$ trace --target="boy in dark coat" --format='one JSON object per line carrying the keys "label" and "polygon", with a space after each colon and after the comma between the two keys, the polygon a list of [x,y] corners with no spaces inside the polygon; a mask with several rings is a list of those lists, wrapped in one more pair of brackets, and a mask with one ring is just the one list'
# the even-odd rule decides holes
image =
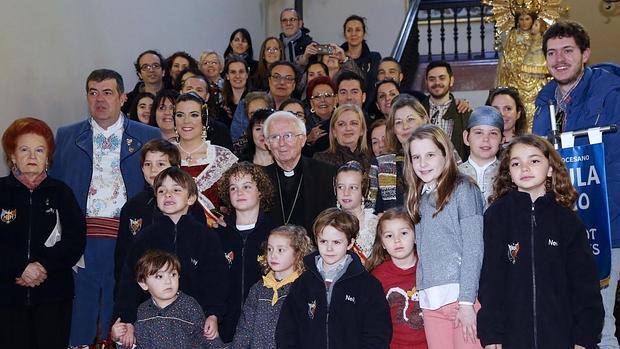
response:
{"label": "boy in dark coat", "polygon": [[380,283],[365,270],[358,257],[350,251],[360,226],[357,218],[346,212],[336,208],[331,208],[322,212],[315,221],[313,228],[318,251],[303,258],[307,269],[293,285],[282,309],[276,331],[277,348],[362,348],[375,349],[388,348],[391,339],[392,329],[389,308]]}
{"label": "boy in dark coat", "polygon": [[[197,195],[196,185],[192,177],[178,168],[170,167],[161,172],[155,179],[154,184],[158,207],[164,214],[156,216],[154,224],[145,229],[136,239],[128,253],[121,274],[117,300],[115,307],[115,317],[121,317],[121,322],[129,324],[135,322],[137,306],[148,298],[137,286],[134,268],[139,258],[149,250],[161,250],[172,253],[179,258],[185,276],[180,279],[179,289],[197,300],[206,316],[204,327],[204,333],[208,340],[218,337],[218,321],[225,312],[225,300],[228,287],[228,272],[224,255],[219,238],[211,231],[207,231],[205,226],[196,221],[191,215],[187,215],[189,207],[195,202]],[[128,337],[134,335],[128,331]],[[126,341],[122,340],[123,344],[127,345]]]}
{"label": "boy in dark coat", "polygon": [[[155,139],[146,143],[142,148],[141,152],[140,165],[147,185],[144,191],[141,192],[127,201],[121,210],[119,227],[115,250],[115,282],[116,280],[115,294],[116,294],[122,268],[127,254],[134,240],[138,234],[148,226],[154,223],[156,217],[159,212],[152,187],[154,179],[161,171],[169,167],[180,167],[180,153],[176,146],[164,139]],[[196,205],[192,205],[188,211],[201,223],[206,225],[206,220],[203,209]]]}

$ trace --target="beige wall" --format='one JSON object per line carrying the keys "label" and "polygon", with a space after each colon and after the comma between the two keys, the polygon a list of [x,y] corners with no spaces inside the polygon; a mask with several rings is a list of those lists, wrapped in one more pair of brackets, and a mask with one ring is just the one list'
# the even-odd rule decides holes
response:
{"label": "beige wall", "polygon": [[[26,115],[36,116],[48,122],[54,129],[59,125],[84,119],[86,114],[85,80],[90,71],[99,68],[109,68],[119,71],[124,78],[126,90],[132,90],[137,79],[132,65],[137,55],[145,49],[157,48],[164,56],[179,50],[185,50],[197,58],[203,49],[211,48],[223,53],[227,45],[230,32],[243,25],[252,33],[254,41],[260,43],[264,37],[267,0],[185,0],[181,1],[121,0],[60,0],[50,1],[28,0],[3,0],[0,15],[0,135],[15,118]],[[6,166],[0,161],[0,175],[6,174]]]}
{"label": "beige wall", "polygon": [[590,63],[611,62],[620,63],[620,3],[616,3],[614,8],[609,11],[605,10],[603,4],[603,0],[564,0],[564,3],[569,7],[568,18],[575,20],[583,24],[590,34],[592,55],[591,53]]}

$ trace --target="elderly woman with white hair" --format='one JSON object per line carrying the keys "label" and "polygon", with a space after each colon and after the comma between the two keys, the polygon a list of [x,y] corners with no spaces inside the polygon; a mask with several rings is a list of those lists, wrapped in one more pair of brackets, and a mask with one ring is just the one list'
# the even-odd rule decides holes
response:
{"label": "elderly woman with white hair", "polygon": [[274,186],[274,208],[269,212],[276,225],[294,224],[304,226],[308,231],[312,231],[313,222],[320,212],[327,208],[332,207],[335,203],[335,197],[332,189],[332,183],[335,172],[335,168],[328,164],[302,156],[302,149],[306,141],[306,130],[304,122],[291,113],[284,111],[278,111],[269,116],[263,125],[265,139],[274,159],[274,163],[266,168]]}

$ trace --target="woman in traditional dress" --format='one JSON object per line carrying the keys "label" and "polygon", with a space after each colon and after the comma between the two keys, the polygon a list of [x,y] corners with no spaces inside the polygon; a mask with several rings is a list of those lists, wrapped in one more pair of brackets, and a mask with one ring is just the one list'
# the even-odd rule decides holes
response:
{"label": "woman in traditional dress", "polygon": [[238,161],[237,157],[227,148],[211,144],[207,137],[208,119],[205,111],[207,107],[203,99],[193,92],[179,95],[176,100],[174,117],[177,139],[175,143],[179,149],[181,156],[181,168],[194,177],[199,190],[198,202],[205,211],[208,226],[214,225],[219,218],[221,209],[218,191],[217,182],[225,171]]}

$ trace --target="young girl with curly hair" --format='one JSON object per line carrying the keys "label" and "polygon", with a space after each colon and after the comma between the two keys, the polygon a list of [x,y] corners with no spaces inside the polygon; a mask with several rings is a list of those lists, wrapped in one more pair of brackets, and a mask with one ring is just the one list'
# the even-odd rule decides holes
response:
{"label": "young girl with curly hair", "polygon": [[550,143],[542,138],[532,135],[516,137],[508,146],[501,159],[498,175],[494,183],[494,192],[490,199],[491,205],[484,214],[484,256],[478,296],[482,307],[478,314],[478,335],[485,348],[595,348],[602,328],[603,310],[596,267],[586,236],[586,229],[573,210],[577,194],[571,183],[569,174],[560,156]]}
{"label": "young girl with curly hair", "polygon": [[237,327],[231,349],[260,348],[275,348],[275,331],[281,308],[289,292],[291,285],[305,269],[303,258],[312,251],[313,245],[304,227],[292,225],[285,225],[272,230],[264,247],[264,253],[260,258],[260,262],[266,274],[263,278],[252,286],[243,308]]}

